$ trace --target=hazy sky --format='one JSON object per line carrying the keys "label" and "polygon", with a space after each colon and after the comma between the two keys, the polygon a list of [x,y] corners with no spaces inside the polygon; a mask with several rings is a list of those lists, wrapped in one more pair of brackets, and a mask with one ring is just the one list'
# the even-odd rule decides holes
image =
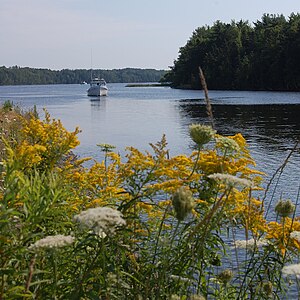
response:
{"label": "hazy sky", "polygon": [[144,68],[167,69],[178,56],[178,51],[180,47],[184,46],[196,28],[205,25],[212,25],[217,19],[226,22],[244,20],[254,22],[260,19],[264,13],[281,14],[287,17],[293,12],[298,13],[300,9],[300,0],[187,0],[183,1],[175,0],[28,0],[0,0],[0,66],[10,67],[14,65],[40,68],[61,69],[65,68],[74,69],[80,68],[89,69],[91,65],[95,68],[108,69],[131,67]]}

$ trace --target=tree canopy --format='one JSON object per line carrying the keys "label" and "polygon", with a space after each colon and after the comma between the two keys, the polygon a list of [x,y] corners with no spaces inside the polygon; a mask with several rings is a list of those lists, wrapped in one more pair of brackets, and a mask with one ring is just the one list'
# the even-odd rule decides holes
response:
{"label": "tree canopy", "polygon": [[170,82],[172,86],[178,88],[190,88],[197,89],[201,88],[199,77],[199,66],[203,69],[209,89],[215,89],[262,90],[300,91],[300,13],[293,14],[286,18],[282,15],[264,14],[261,19],[251,25],[248,21],[233,21],[228,24],[218,21],[211,26],[205,26],[197,28],[185,45],[179,49],[179,56],[162,80]]}
{"label": "tree canopy", "polygon": [[[64,69],[59,71],[47,69],[40,69],[25,67],[20,67],[16,66],[12,67],[1,66],[0,69],[0,85],[19,85],[42,84],[73,84],[85,82],[89,82],[91,78],[91,70],[81,69],[72,70],[68,69]],[[103,77],[108,82],[122,82],[126,83],[139,82],[158,82],[165,73],[166,71],[163,70],[128,68],[123,69],[103,70],[100,69],[92,71],[92,75],[102,78]]]}

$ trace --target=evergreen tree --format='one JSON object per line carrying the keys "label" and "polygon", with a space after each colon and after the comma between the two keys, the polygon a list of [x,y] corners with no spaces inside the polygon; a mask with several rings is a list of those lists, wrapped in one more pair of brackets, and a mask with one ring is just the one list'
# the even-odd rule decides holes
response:
{"label": "evergreen tree", "polygon": [[260,20],[251,25],[246,21],[231,21],[230,25],[217,20],[211,27],[207,26],[197,28],[184,46],[180,48],[178,59],[174,61],[174,66],[167,72],[162,81],[170,81],[173,88],[201,88],[198,72],[199,65],[203,69],[209,89],[269,90],[289,90],[300,91],[300,14],[291,14],[288,20],[282,15],[264,14]]}

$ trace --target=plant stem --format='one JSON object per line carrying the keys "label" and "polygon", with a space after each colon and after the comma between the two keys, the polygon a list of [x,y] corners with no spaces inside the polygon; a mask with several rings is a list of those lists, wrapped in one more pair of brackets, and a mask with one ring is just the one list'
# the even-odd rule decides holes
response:
{"label": "plant stem", "polygon": [[54,284],[54,299],[57,299],[56,295],[57,287],[57,265],[55,257],[55,250],[53,251],[51,251],[51,259],[53,268]]}
{"label": "plant stem", "polygon": [[191,173],[187,178],[188,181],[194,173],[196,169],[198,161],[199,161],[201,149],[201,146],[198,147],[197,155],[193,168],[192,172]]}
{"label": "plant stem", "polygon": [[28,276],[25,287],[25,293],[29,292],[29,289],[33,274],[34,270],[34,267],[36,259],[36,255],[35,254],[31,260],[29,267],[29,271]]}
{"label": "plant stem", "polygon": [[159,229],[158,234],[156,240],[154,252],[152,263],[153,265],[155,262],[155,261],[157,253],[158,246],[159,240],[161,233],[162,229],[166,216],[168,210],[170,205],[168,205],[165,210],[164,213],[162,220],[161,220]]}

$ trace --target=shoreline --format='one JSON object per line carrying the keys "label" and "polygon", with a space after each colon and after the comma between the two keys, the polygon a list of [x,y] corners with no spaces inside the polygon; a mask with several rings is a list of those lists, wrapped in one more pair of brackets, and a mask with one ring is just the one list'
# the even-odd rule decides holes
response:
{"label": "shoreline", "polygon": [[170,87],[170,84],[168,83],[146,83],[138,84],[140,83],[136,83],[134,84],[128,84],[124,87]]}

